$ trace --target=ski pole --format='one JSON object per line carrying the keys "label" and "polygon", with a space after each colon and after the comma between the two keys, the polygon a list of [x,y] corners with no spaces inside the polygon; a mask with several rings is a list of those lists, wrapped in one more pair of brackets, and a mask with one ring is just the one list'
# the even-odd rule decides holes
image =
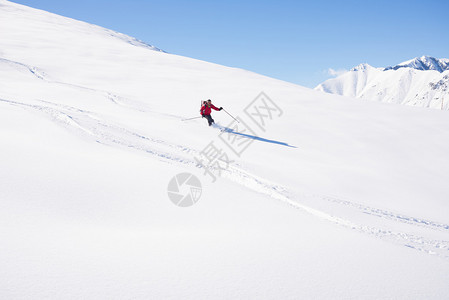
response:
{"label": "ski pole", "polygon": [[223,108],[224,111],[236,121],[239,123],[239,121],[235,118]]}
{"label": "ski pole", "polygon": [[194,119],[201,118],[201,116],[197,116],[199,117],[195,117],[186,119],[182,119],[182,121],[193,120]]}

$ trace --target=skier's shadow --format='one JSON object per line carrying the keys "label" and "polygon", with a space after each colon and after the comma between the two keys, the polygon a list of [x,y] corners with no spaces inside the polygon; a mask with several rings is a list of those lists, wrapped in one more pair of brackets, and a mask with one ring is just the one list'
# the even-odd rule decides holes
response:
{"label": "skier's shadow", "polygon": [[274,140],[266,139],[258,136],[246,134],[239,132],[236,131],[230,128],[226,128],[225,127],[224,132],[226,132],[238,135],[248,138],[264,142],[276,144],[284,146],[293,148],[297,148],[296,146],[290,145],[287,143]]}

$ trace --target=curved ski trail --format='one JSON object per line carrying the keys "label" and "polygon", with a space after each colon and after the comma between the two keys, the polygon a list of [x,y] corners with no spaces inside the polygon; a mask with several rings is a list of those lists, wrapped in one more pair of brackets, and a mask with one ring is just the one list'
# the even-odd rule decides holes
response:
{"label": "curved ski trail", "polygon": [[[264,194],[317,217],[358,232],[379,238],[383,240],[449,259],[449,225],[366,206],[342,199],[316,194],[293,194],[284,187],[250,173],[238,165],[233,164],[224,170],[215,170],[223,177],[233,182],[244,186],[259,193]],[[157,138],[145,136],[129,130],[122,125],[105,121],[99,114],[42,100],[37,104],[30,104],[4,99],[0,99],[3,103],[20,107],[40,113],[71,132],[85,139],[91,140],[105,145],[128,148],[143,152],[155,157],[164,162],[196,168],[200,167],[193,158],[193,154],[199,154],[198,150]],[[311,200],[331,203],[339,205],[345,212],[352,210],[365,217],[357,222],[347,217],[337,216],[304,203]],[[373,223],[371,218],[380,218],[385,222],[381,224]]]}

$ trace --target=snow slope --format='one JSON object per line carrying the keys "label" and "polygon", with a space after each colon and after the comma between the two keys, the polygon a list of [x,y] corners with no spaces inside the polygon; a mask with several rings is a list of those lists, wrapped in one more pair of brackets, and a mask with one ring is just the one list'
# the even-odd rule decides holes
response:
{"label": "snow slope", "polygon": [[335,78],[327,80],[316,87],[315,89],[329,93],[336,94],[364,99],[371,101],[376,101],[449,110],[449,59],[438,59],[426,56],[422,56],[402,63],[398,65],[385,68],[375,68],[367,64],[362,64]]}
{"label": "snow slope", "polygon": [[[0,299],[124,299],[218,299],[240,298],[293,299],[379,298],[412,299],[445,298],[449,291],[449,213],[447,176],[449,169],[449,120],[447,112],[356,101],[335,95],[325,94],[239,69],[231,68],[165,53],[132,38],[100,27],[0,0],[0,265]],[[209,98],[246,123],[254,132],[223,133],[222,137],[253,143],[239,156],[231,152],[220,138],[221,131],[206,126],[204,119],[181,120],[198,115],[199,101]],[[172,177],[183,172],[195,174],[202,183],[202,196],[197,204],[188,208],[177,207],[168,199],[167,186]],[[233,160],[214,183],[195,159],[211,141]],[[263,90],[281,110],[260,130],[244,113],[246,107]],[[233,120],[224,111],[212,113],[217,123],[227,127]]]}

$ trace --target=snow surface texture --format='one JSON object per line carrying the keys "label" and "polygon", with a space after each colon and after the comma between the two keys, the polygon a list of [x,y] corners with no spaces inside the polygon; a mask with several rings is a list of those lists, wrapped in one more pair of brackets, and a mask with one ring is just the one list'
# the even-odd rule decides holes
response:
{"label": "snow surface texture", "polygon": [[315,89],[329,93],[359,98],[371,101],[377,101],[448,110],[449,108],[449,59],[438,59],[426,56],[422,56],[402,63],[398,65],[385,68],[376,68],[366,64],[362,64],[335,78],[327,80],[316,87]]}
{"label": "snow surface texture", "polygon": [[[413,299],[446,298],[449,292],[449,184],[449,119],[446,112],[360,101],[322,93],[248,72],[165,53],[125,35],[85,23],[0,0],[0,240],[0,298],[5,299],[288,299]],[[203,188],[201,199],[191,208],[179,208],[168,199],[167,186],[175,174],[190,172],[200,179]],[[227,153],[232,161],[215,184],[195,159],[211,141]],[[282,110],[260,130],[245,117],[245,109],[262,90]],[[239,132],[229,125],[233,119],[223,111],[213,113],[218,129],[207,127],[205,119],[181,120],[198,116],[199,101],[208,98],[248,124],[254,132]],[[253,143],[240,156],[233,154],[219,139],[228,135]]]}

